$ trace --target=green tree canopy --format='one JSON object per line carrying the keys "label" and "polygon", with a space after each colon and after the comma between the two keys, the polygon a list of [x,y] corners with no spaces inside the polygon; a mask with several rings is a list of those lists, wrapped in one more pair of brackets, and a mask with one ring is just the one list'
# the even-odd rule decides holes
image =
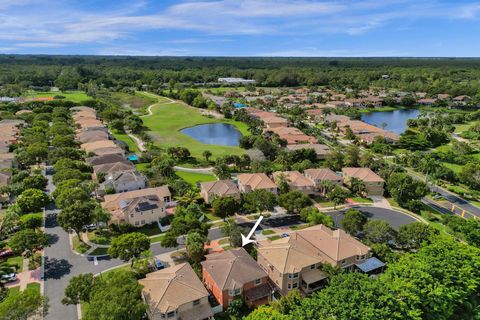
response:
{"label": "green tree canopy", "polygon": [[137,232],[133,232],[131,233],[127,233],[113,239],[111,245],[108,250],[109,255],[114,258],[119,258],[125,261],[132,260],[132,266],[133,264],[133,258],[139,258],[142,253],[150,249],[150,240],[145,234]]}

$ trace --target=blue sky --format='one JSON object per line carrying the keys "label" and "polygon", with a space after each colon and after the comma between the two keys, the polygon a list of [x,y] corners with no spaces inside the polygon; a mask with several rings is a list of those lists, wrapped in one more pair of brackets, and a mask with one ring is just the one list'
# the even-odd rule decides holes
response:
{"label": "blue sky", "polygon": [[114,1],[96,0],[71,1],[45,0],[0,0],[0,53],[38,54],[152,55],[209,56],[438,56],[480,56],[480,1],[386,0],[346,1],[282,0],[205,0],[200,1],[140,0],[118,0]]}

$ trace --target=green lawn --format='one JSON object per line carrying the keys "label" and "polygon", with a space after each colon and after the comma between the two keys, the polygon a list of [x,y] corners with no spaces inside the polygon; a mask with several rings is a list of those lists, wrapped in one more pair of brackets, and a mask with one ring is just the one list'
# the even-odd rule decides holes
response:
{"label": "green lawn", "polygon": [[460,124],[455,125],[455,133],[460,133],[464,131],[467,131],[474,122],[468,122],[470,123]]}
{"label": "green lawn", "polygon": [[90,249],[90,246],[84,243],[79,241],[78,237],[76,235],[72,237],[73,250],[78,252],[80,253],[84,253]]}
{"label": "green lawn", "polygon": [[134,140],[126,133],[121,133],[117,131],[113,130],[111,130],[116,140],[122,141],[126,143],[128,146],[130,152],[135,153],[140,152],[140,151]]}
{"label": "green lawn", "polygon": [[150,163],[139,163],[135,164],[136,169],[139,171],[143,171],[147,169],[149,164]]}
{"label": "green lawn", "polygon": [[362,113],[379,112],[384,112],[397,110],[400,108],[388,106],[383,106],[385,107],[371,108],[363,108],[359,110]]}
{"label": "green lawn", "polygon": [[248,128],[246,124],[228,119],[217,119],[208,117],[201,114],[199,109],[187,106],[179,103],[169,104],[158,105],[152,109],[153,115],[143,117],[144,124],[151,130],[150,132],[154,141],[162,147],[166,147],[181,146],[189,149],[193,157],[199,158],[203,158],[202,154],[206,149],[212,152],[214,158],[226,155],[239,155],[244,154],[244,150],[238,147],[211,145],[202,143],[180,132],[181,129],[202,124],[219,123],[228,123],[233,125],[244,135],[248,135]]}
{"label": "green lawn", "polygon": [[38,292],[39,294],[40,292],[40,283],[34,282],[36,283],[31,283],[27,284],[27,289],[34,290]]}
{"label": "green lawn", "polygon": [[112,93],[112,99],[116,100],[124,107],[135,109],[143,109],[152,104],[157,102],[157,98],[146,95],[141,92],[137,91],[135,95],[121,92],[116,92]]}
{"label": "green lawn", "polygon": [[157,95],[153,93],[142,91],[137,91],[136,93],[137,95],[146,97],[152,101],[154,101],[151,103],[159,103],[157,104],[168,103],[170,100],[168,98]]}
{"label": "green lawn", "polygon": [[443,165],[448,168],[452,170],[457,174],[459,174],[463,167],[463,165],[454,164],[445,162],[442,162]]}
{"label": "green lawn", "polygon": [[20,291],[20,286],[16,286],[12,287],[9,287],[8,290],[8,294],[12,294],[19,293]]}
{"label": "green lawn", "polygon": [[373,201],[369,198],[355,197],[351,199],[353,200],[353,201],[357,203],[373,203]]}
{"label": "green lawn", "polygon": [[196,173],[181,171],[176,171],[176,175],[184,180],[193,186],[195,186],[197,182],[204,182],[215,181],[217,178],[213,175],[206,174]]}
{"label": "green lawn", "polygon": [[263,230],[262,233],[262,235],[271,235],[276,233],[272,230]]}
{"label": "green lawn", "polygon": [[108,254],[108,248],[100,247],[98,247],[94,249],[90,254],[91,255],[103,255]]}
{"label": "green lawn", "polygon": [[52,92],[45,92],[27,91],[24,96],[28,98],[36,98],[34,97],[43,98],[47,97],[64,96],[66,101],[67,100],[75,102],[81,102],[87,100],[91,100],[92,98],[86,95],[86,93],[82,91],[68,91],[62,92],[64,91]]}
{"label": "green lawn", "polygon": [[23,271],[23,257],[21,256],[13,256],[0,263],[0,266],[4,266],[15,267],[17,273],[19,273]]}
{"label": "green lawn", "polygon": [[156,236],[150,238],[150,243],[160,242],[164,236],[165,234],[163,233],[161,234],[160,234]]}

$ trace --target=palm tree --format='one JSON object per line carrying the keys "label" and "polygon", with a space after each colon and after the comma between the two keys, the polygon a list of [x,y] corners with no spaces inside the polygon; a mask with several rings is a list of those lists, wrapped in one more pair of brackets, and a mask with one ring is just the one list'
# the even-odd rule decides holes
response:
{"label": "palm tree", "polygon": [[202,154],[206,161],[208,162],[210,157],[212,156],[212,155],[211,151],[207,150],[203,151],[203,154]]}
{"label": "palm tree", "polygon": [[324,196],[329,192],[335,187],[335,183],[329,180],[321,180],[319,184],[319,187],[323,196]]}
{"label": "palm tree", "polygon": [[198,192],[196,190],[190,189],[181,196],[175,198],[180,206],[184,206],[185,207],[193,203],[197,203],[201,197],[200,196]]}
{"label": "palm tree", "polygon": [[353,194],[360,196],[363,194],[365,194],[367,190],[366,187],[365,183],[361,180],[357,178],[353,177],[349,182],[350,188]]}

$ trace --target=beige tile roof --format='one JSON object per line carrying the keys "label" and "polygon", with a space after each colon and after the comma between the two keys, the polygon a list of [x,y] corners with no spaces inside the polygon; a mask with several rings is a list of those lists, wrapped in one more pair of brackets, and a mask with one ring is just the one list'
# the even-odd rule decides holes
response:
{"label": "beige tile roof", "polygon": [[86,143],[100,141],[109,139],[109,134],[103,130],[91,130],[89,131],[83,131],[77,134],[77,140],[78,140],[82,143]]}
{"label": "beige tile roof", "polygon": [[208,293],[201,281],[197,276],[191,266],[187,263],[183,263],[175,266],[147,274],[146,278],[138,281],[143,287],[142,292],[147,304],[152,312],[156,312],[167,313],[176,310],[183,305],[207,297]]}
{"label": "beige tile roof", "polygon": [[217,285],[222,290],[230,290],[243,287],[247,283],[263,277],[267,277],[266,273],[248,253],[243,248],[239,248],[217,253],[213,253],[206,256],[206,261],[201,262],[204,271],[208,272]]}
{"label": "beige tile roof", "polygon": [[288,120],[284,118],[277,116],[272,116],[268,117],[264,117],[260,119],[266,124],[284,124],[288,123]]}
{"label": "beige tile roof", "polygon": [[267,131],[275,133],[279,135],[279,136],[288,134],[293,135],[304,135],[304,133],[300,130],[298,128],[292,127],[278,127],[276,128],[270,128],[263,130],[266,131]]}
{"label": "beige tile roof", "polygon": [[233,181],[229,180],[217,180],[219,181],[204,182],[200,184],[202,190],[205,190],[208,194],[212,193],[216,195],[221,197],[223,196],[227,196],[236,195],[240,193],[238,188],[237,186]]}
{"label": "beige tile roof", "polygon": [[340,229],[332,230],[323,225],[318,225],[291,233],[289,237],[273,241],[266,240],[259,242],[258,252],[271,264],[282,273],[287,273],[298,272],[303,268],[319,262],[327,262],[331,264],[336,264],[345,259],[358,255],[366,255],[370,250],[370,248],[349,235],[344,231]]}
{"label": "beige tile roof", "polygon": [[297,150],[308,149],[314,149],[316,154],[319,155],[326,155],[330,154],[330,149],[327,145],[321,144],[313,143],[311,144],[297,144],[287,145],[287,149],[291,151]]}
{"label": "beige tile roof", "polygon": [[121,162],[130,162],[127,160],[122,156],[118,154],[107,154],[109,155],[96,156],[88,158],[85,160],[88,164],[93,166],[103,164]]}
{"label": "beige tile roof", "polygon": [[167,185],[159,187],[143,189],[108,195],[104,195],[104,202],[102,202],[102,207],[107,210],[112,211],[120,209],[120,201],[125,200],[132,199],[144,196],[157,195],[160,199],[164,199],[164,197],[172,197]]}
{"label": "beige tile roof", "polygon": [[278,182],[278,180],[282,174],[284,175],[289,182],[289,185],[293,187],[313,187],[315,183],[311,181],[298,171],[278,171],[273,173],[274,180]]}
{"label": "beige tile roof", "polygon": [[121,162],[110,163],[93,166],[93,170],[95,174],[98,174],[102,172],[104,173],[111,174],[116,172],[120,172],[131,171],[135,170],[135,166],[130,162],[125,162],[121,161]]}
{"label": "beige tile roof", "polygon": [[120,149],[122,148],[115,146],[117,147],[110,147],[100,148],[95,150],[94,153],[95,154],[98,156],[110,155],[115,154],[123,155],[124,153],[123,149]]}
{"label": "beige tile roof", "polygon": [[263,173],[254,173],[252,174],[247,173],[243,174],[238,174],[237,178],[239,182],[240,183],[245,186],[249,186],[253,189],[251,190],[277,188],[276,184],[265,174]]}
{"label": "beige tile roof", "polygon": [[384,182],[384,180],[370,169],[368,168],[356,168],[348,167],[342,169],[342,174],[343,172],[344,177],[354,177],[359,179],[365,182]]}
{"label": "beige tile roof", "polygon": [[117,147],[117,145],[111,140],[101,140],[99,141],[92,142],[81,144],[81,146],[80,147],[88,153],[89,152],[93,152],[98,149],[105,148]]}
{"label": "beige tile roof", "polygon": [[319,168],[317,169],[309,169],[305,170],[305,174],[313,179],[336,181],[342,180],[341,176],[336,174],[335,172],[328,168]]}
{"label": "beige tile roof", "polygon": [[10,184],[11,179],[12,175],[12,172],[10,171],[0,171],[0,184],[1,186],[5,186],[9,184]]}

